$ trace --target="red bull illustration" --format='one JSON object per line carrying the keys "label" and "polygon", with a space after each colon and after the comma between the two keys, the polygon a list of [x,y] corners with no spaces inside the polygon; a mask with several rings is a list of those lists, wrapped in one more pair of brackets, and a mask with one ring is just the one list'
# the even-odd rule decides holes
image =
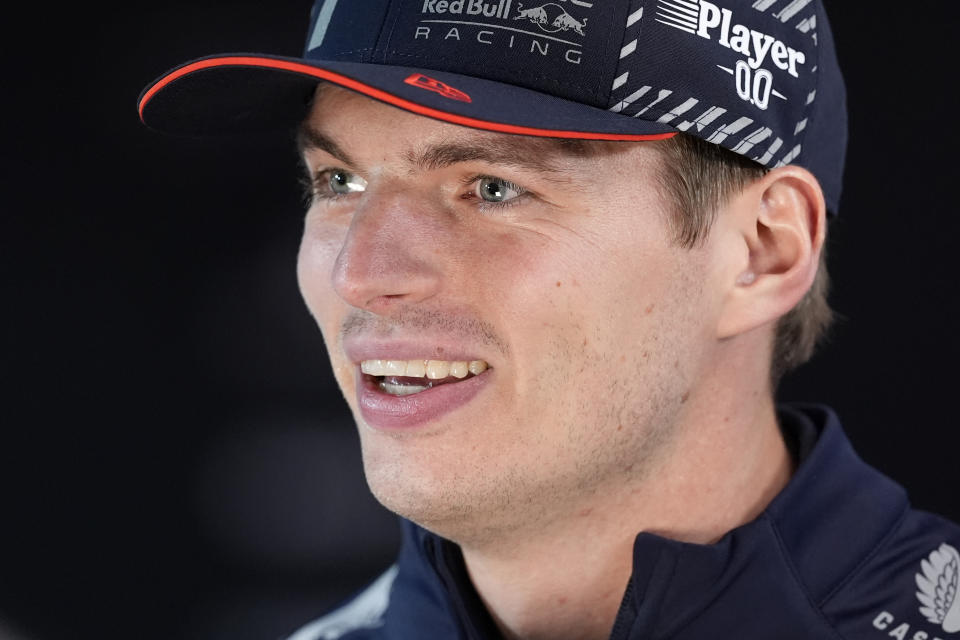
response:
{"label": "red bull illustration", "polygon": [[525,9],[522,3],[518,5],[518,12],[513,20],[526,20],[536,25],[543,31],[549,33],[572,30],[579,35],[584,36],[587,19],[578,20],[558,4],[551,2],[535,7]]}
{"label": "red bull illustration", "polygon": [[548,22],[546,11],[543,7],[538,7],[524,10],[522,3],[519,6],[519,14],[513,19],[527,19],[536,24],[544,24]]}

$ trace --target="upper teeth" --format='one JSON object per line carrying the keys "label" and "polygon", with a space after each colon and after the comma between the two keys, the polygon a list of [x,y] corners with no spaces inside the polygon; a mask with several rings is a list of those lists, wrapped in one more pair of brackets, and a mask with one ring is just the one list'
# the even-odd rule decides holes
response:
{"label": "upper teeth", "polygon": [[361,369],[362,373],[375,376],[391,376],[424,377],[431,379],[440,379],[452,376],[458,378],[464,378],[470,373],[477,375],[488,369],[488,364],[484,360],[464,361],[447,361],[418,359],[419,360],[365,360],[361,362]]}

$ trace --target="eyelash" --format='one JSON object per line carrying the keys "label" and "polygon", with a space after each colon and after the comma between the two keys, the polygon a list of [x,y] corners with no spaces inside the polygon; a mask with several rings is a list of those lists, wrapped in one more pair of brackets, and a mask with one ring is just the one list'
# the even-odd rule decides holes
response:
{"label": "eyelash", "polygon": [[300,176],[298,179],[298,184],[300,188],[300,193],[302,205],[306,208],[309,208],[313,202],[314,196],[315,183],[313,179],[305,176]]}

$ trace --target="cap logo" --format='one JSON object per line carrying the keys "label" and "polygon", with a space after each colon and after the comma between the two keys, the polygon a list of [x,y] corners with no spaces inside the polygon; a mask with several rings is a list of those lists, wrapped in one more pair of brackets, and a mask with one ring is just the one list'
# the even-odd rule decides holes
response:
{"label": "cap logo", "polygon": [[476,46],[493,48],[506,57],[549,58],[573,65],[581,65],[588,18],[579,14],[593,7],[593,3],[582,0],[558,0],[571,8],[578,16],[556,2],[545,2],[532,6],[512,0],[422,0],[419,19],[412,34],[412,41],[442,45],[449,47],[457,44],[469,49],[472,56]]}
{"label": "cap logo", "polygon": [[[771,96],[787,101],[786,95],[775,88],[772,73],[762,65],[771,65],[799,79],[798,67],[806,63],[806,55],[775,37],[734,22],[733,10],[720,7],[706,0],[658,0],[656,21],[696,36],[713,41],[744,56],[746,60],[738,60],[734,68],[717,65],[719,69],[735,77],[736,90],[740,98],[761,110],[768,109]],[[785,21],[792,17],[799,9],[794,10],[787,15],[787,8],[772,17]],[[795,6],[806,4],[794,2]]]}
{"label": "cap logo", "polygon": [[404,82],[413,86],[435,92],[447,98],[463,102],[471,103],[472,101],[469,95],[442,82],[419,73],[415,73],[407,77]]}
{"label": "cap logo", "polygon": [[509,16],[511,0],[499,0],[499,2],[485,2],[481,0],[424,0],[421,13],[450,14],[505,19]]}
{"label": "cap logo", "polygon": [[518,14],[514,16],[514,20],[520,20],[525,19],[536,25],[543,31],[549,33],[572,30],[581,36],[585,35],[584,28],[588,18],[578,20],[560,6],[554,3],[548,3],[534,8],[524,9],[522,2],[518,7]]}

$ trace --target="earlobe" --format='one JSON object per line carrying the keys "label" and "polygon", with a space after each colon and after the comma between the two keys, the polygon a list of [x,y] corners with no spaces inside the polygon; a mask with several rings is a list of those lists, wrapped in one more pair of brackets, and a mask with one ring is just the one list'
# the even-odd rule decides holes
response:
{"label": "earlobe", "polygon": [[802,167],[788,166],[771,171],[732,199],[722,216],[729,216],[737,231],[734,236],[748,255],[747,264],[731,262],[731,275],[717,330],[719,339],[729,338],[778,320],[797,304],[812,284],[819,262],[819,255],[825,238],[826,210],[823,194],[817,180]]}

